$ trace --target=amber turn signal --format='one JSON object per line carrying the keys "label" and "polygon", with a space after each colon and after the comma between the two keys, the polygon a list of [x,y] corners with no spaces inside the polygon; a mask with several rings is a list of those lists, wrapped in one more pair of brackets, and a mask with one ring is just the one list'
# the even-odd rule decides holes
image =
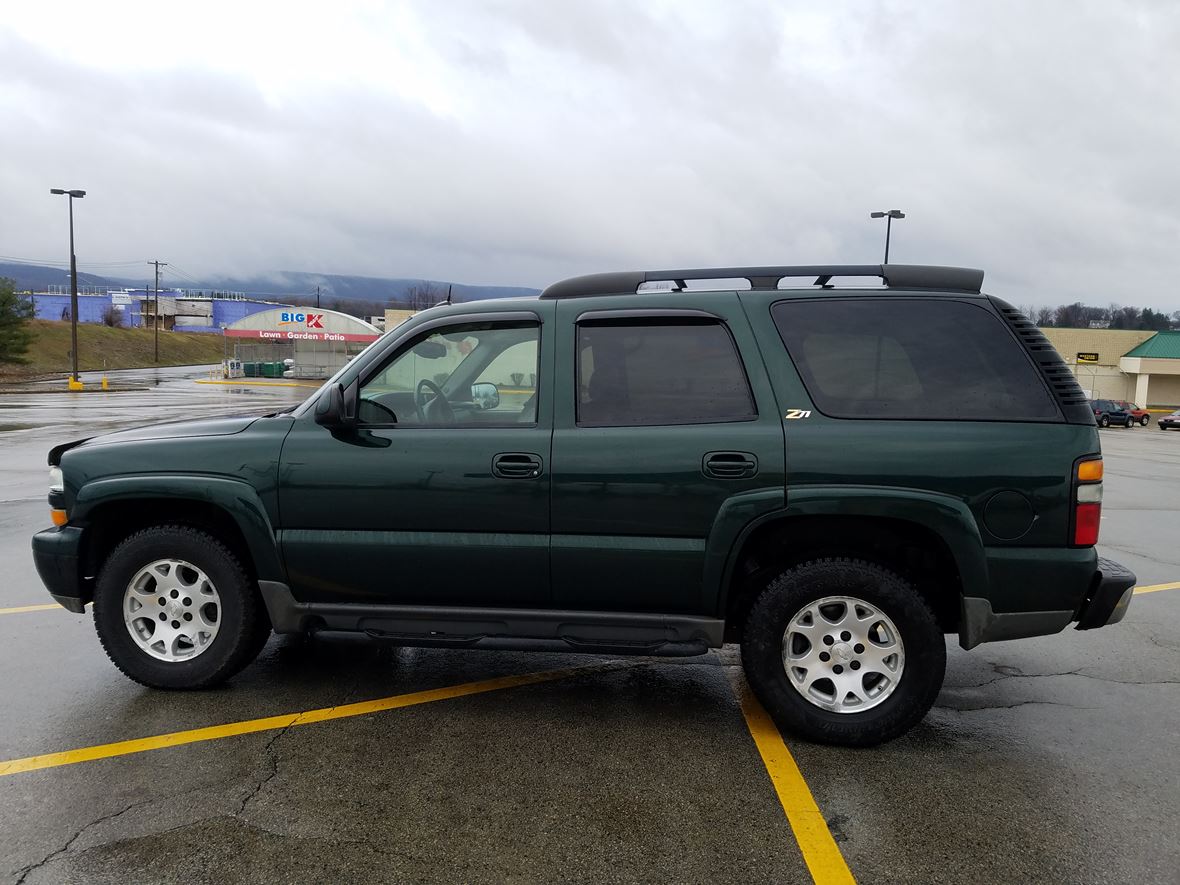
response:
{"label": "amber turn signal", "polygon": [[67,523],[68,519],[67,511],[60,509],[51,509],[51,518],[54,525],[59,527],[63,526]]}
{"label": "amber turn signal", "polygon": [[1096,460],[1089,460],[1080,462],[1077,466],[1077,479],[1080,481],[1099,481],[1103,479],[1103,462],[1100,458]]}

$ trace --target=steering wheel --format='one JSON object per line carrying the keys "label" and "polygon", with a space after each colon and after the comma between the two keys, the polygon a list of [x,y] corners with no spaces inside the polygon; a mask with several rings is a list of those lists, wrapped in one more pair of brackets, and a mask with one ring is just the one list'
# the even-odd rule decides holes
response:
{"label": "steering wheel", "polygon": [[[443,423],[454,422],[454,412],[449,402],[440,387],[431,380],[423,378],[417,384],[414,395],[414,404],[419,423],[424,424],[429,423],[425,410],[428,405],[437,412],[436,419]],[[423,395],[424,389],[434,394],[434,398],[428,402]]]}

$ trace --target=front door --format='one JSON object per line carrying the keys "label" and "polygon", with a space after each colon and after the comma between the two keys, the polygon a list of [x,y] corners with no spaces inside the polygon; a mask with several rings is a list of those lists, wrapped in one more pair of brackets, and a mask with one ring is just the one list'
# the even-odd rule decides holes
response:
{"label": "front door", "polygon": [[384,604],[535,606],[550,602],[548,559],[551,418],[551,392],[538,383],[539,365],[551,365],[550,342],[540,318],[554,307],[542,303],[535,312],[492,321],[472,315],[429,325],[359,379],[359,427],[340,431],[315,424],[310,415],[296,422],[284,444],[280,469],[281,546],[293,592],[302,601]]}

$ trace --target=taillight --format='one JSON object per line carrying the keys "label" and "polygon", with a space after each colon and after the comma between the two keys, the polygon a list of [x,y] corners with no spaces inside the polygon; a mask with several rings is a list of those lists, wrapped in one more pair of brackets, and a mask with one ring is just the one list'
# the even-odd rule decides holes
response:
{"label": "taillight", "polygon": [[1103,463],[1100,457],[1092,457],[1078,461],[1075,468],[1074,491],[1073,545],[1082,547],[1095,545],[1098,540],[1101,514]]}

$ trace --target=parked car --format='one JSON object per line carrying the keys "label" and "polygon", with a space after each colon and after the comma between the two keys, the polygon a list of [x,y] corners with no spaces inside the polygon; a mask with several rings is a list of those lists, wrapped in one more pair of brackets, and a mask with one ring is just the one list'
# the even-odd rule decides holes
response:
{"label": "parked car", "polygon": [[1180,410],[1176,410],[1168,415],[1162,416],[1157,420],[1157,424],[1160,430],[1176,429],[1180,429]]}
{"label": "parked car", "polygon": [[1117,406],[1132,416],[1133,421],[1143,427],[1147,427],[1150,423],[1150,413],[1146,410],[1133,403],[1126,401],[1114,401]]}
{"label": "parked car", "polygon": [[[963,646],[1116,624],[1130,605],[1135,575],[1097,554],[1104,468],[1094,414],[1072,373],[1035,325],[1005,301],[981,293],[982,271],[961,268],[872,265],[734,268],[598,274],[555,283],[538,298],[449,304],[419,313],[368,347],[300,406],[276,414],[173,423],[64,443],[49,452],[52,527],[32,539],[37,568],[55,600],[77,614],[91,601],[99,639],[116,667],[145,686],[193,690],[226,681],[253,660],[271,632],[347,631],[404,646],[561,650],[584,653],[684,656],[737,641],[748,681],[779,726],[811,740],[862,747],[898,736],[923,718],[940,691],[946,662],[945,633]],[[536,373],[532,392],[497,385],[506,372]],[[746,278],[751,288],[687,289],[685,282]],[[877,277],[883,290],[831,285],[833,278]],[[660,280],[673,291],[639,291]]]}
{"label": "parked car", "polygon": [[1130,412],[1122,408],[1116,401],[1104,399],[1096,399],[1090,403],[1096,422],[1101,427],[1107,427],[1114,425],[1129,428],[1135,423],[1135,419]]}

